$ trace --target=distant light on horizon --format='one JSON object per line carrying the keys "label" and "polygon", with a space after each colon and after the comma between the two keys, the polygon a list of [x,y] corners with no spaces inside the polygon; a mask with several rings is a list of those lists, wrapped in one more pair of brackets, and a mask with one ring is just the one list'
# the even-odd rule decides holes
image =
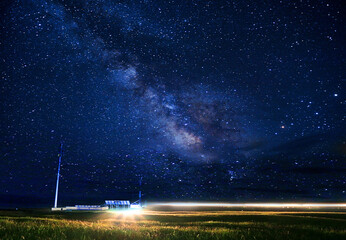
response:
{"label": "distant light on horizon", "polygon": [[186,202],[170,202],[166,203],[153,203],[148,205],[155,206],[161,206],[182,207],[262,207],[283,208],[293,207],[298,208],[308,208],[312,207],[323,208],[333,207],[342,208],[346,208],[346,203],[206,203]]}
{"label": "distant light on horizon", "polygon": [[113,214],[117,216],[121,216],[123,218],[133,218],[135,216],[140,216],[142,213],[142,208],[138,208],[134,209],[128,208],[130,209],[122,209],[108,210],[108,212]]}

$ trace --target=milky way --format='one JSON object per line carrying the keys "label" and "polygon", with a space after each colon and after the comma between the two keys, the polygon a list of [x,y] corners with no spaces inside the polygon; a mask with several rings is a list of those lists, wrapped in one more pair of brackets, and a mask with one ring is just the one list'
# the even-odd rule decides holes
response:
{"label": "milky way", "polygon": [[59,142],[63,140],[65,147],[62,170],[62,202],[81,198],[88,203],[110,198],[132,198],[139,178],[143,176],[143,191],[148,199],[230,200],[307,199],[337,200],[345,199],[345,163],[344,96],[345,80],[344,17],[341,13],[342,4],[328,1],[274,3],[266,0],[257,3],[222,1],[81,1],[25,1],[3,3],[1,13],[1,73],[2,77],[1,96],[2,109],[1,122],[1,153],[4,166],[0,171],[4,206],[17,202],[23,204],[23,200],[30,196],[37,205],[48,205],[54,193],[54,180]]}

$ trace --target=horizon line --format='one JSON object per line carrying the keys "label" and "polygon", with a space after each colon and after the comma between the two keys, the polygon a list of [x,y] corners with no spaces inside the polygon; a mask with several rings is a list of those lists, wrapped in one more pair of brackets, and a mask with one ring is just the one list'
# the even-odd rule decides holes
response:
{"label": "horizon line", "polygon": [[339,207],[346,208],[346,202],[340,203],[315,203],[305,202],[291,203],[277,203],[273,202],[261,203],[226,203],[206,202],[156,202],[152,203],[148,203],[148,206],[160,206],[183,207],[278,207],[276,208],[285,207],[299,207],[303,208],[310,207],[317,207],[321,208],[326,207]]}

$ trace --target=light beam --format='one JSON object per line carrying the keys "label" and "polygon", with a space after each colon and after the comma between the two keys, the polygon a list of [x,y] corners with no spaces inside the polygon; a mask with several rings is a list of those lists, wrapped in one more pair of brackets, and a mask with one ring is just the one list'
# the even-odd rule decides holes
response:
{"label": "light beam", "polygon": [[170,202],[166,203],[152,203],[148,205],[153,206],[160,206],[181,207],[248,207],[271,208],[346,208],[346,203],[207,203],[187,202]]}

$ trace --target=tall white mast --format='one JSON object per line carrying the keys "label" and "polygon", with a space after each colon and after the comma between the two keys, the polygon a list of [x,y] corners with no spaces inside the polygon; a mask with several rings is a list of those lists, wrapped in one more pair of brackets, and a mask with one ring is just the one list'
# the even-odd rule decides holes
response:
{"label": "tall white mast", "polygon": [[142,181],[142,177],[140,177],[139,184],[139,199],[138,203],[139,201],[139,206],[142,207],[142,201],[141,197],[142,197],[141,189]]}
{"label": "tall white mast", "polygon": [[56,186],[55,197],[54,208],[57,208],[58,192],[59,185],[60,169],[61,161],[63,150],[63,144],[61,141],[60,146],[60,150],[58,155],[59,159],[58,169],[57,178]]}

